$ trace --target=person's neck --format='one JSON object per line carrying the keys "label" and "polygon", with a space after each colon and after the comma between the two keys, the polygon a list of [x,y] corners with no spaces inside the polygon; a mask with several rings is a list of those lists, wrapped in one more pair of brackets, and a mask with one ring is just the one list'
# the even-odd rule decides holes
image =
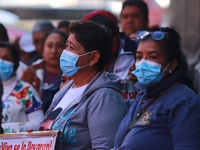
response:
{"label": "person's neck", "polygon": [[92,70],[88,73],[82,74],[81,76],[77,74],[77,75],[73,77],[74,84],[73,88],[75,88],[83,86],[87,84],[95,77],[98,72],[97,70]]}
{"label": "person's neck", "polygon": [[59,65],[57,66],[53,65],[55,66],[45,64],[45,69],[50,72],[55,74],[58,73],[59,74],[61,70]]}

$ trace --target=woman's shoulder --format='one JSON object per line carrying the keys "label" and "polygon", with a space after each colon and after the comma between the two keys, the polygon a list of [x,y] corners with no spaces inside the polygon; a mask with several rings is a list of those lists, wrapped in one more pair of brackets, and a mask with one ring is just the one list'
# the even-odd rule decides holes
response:
{"label": "woman's shoulder", "polygon": [[177,95],[177,93],[180,97],[181,95],[184,96],[188,96],[186,95],[193,97],[199,97],[197,93],[186,85],[182,83],[178,83],[176,84],[173,86],[172,86],[171,90],[174,90],[174,94]]}
{"label": "woman's shoulder", "polygon": [[35,100],[40,101],[41,101],[41,99],[38,93],[34,87],[29,83],[25,81],[21,80],[18,80],[18,83],[16,87],[15,86],[15,91],[18,92],[22,93],[24,96],[24,101],[26,96],[27,100],[30,100],[31,97],[34,97]]}
{"label": "woman's shoulder", "polygon": [[42,60],[41,60],[37,63],[33,64],[29,66],[25,69],[24,73],[36,73],[34,72],[40,69],[44,69],[44,64],[46,63]]}
{"label": "woman's shoulder", "polygon": [[97,75],[94,80],[96,81],[94,82],[92,82],[92,86],[94,89],[98,88],[96,89],[102,88],[106,88],[110,89],[119,90],[120,86],[120,80],[119,76],[116,75],[116,74],[105,72],[101,72],[103,73],[99,73],[99,76]]}
{"label": "woman's shoulder", "polygon": [[18,81],[18,85],[22,87],[28,87],[33,86],[31,84],[27,82],[20,79]]}
{"label": "woman's shoulder", "polygon": [[178,84],[175,84],[165,92],[165,96],[170,102],[170,99],[172,103],[176,104],[188,101],[191,101],[193,103],[198,103],[200,102],[200,98],[198,94],[194,92],[194,91],[184,84],[180,83],[176,83]]}
{"label": "woman's shoulder", "polygon": [[32,65],[33,69],[35,70],[44,69],[45,67],[45,62],[43,59],[39,61],[38,59],[38,62]]}

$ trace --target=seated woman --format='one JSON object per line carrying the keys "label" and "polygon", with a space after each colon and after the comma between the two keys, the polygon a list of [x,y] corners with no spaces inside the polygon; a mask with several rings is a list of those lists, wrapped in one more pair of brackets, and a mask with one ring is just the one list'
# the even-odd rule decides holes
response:
{"label": "seated woman", "polygon": [[115,146],[114,150],[122,149],[137,150],[192,150],[200,150],[200,99],[197,94],[182,82],[183,76],[183,72],[185,69],[184,58],[181,50],[180,37],[178,33],[172,28],[166,27],[154,32],[142,31],[137,33],[136,37],[139,41],[139,45],[136,54],[136,59],[135,70],[131,71],[133,75],[135,75],[138,81],[135,85],[139,91],[134,102],[124,119],[122,120],[115,138]]}
{"label": "seated woman", "polygon": [[42,110],[41,107],[41,100],[38,94],[34,88],[28,83],[21,80],[17,79],[16,75],[16,71],[18,67],[19,63],[20,57],[18,50],[12,45],[7,42],[5,43],[1,43],[0,41],[0,76],[3,81],[3,87],[4,91],[2,99],[2,103],[3,115],[2,123],[11,123],[16,122],[20,123],[20,131],[27,131],[28,129],[37,130],[40,123],[43,119],[44,115]]}
{"label": "seated woman", "polygon": [[118,76],[103,71],[111,53],[112,47],[112,38],[110,30],[93,22],[86,22],[80,21],[71,23],[69,30],[70,34],[66,43],[66,48],[62,53],[60,59],[60,67],[65,75],[72,79],[58,91],[55,96],[50,107],[45,116],[44,120],[40,126],[40,130],[58,130],[62,131],[57,140],[56,149],[63,150],[73,149],[75,150],[82,149],[86,150],[99,149],[111,149],[114,145],[114,137],[120,122],[124,116],[127,110],[125,103],[120,92],[120,80]]}

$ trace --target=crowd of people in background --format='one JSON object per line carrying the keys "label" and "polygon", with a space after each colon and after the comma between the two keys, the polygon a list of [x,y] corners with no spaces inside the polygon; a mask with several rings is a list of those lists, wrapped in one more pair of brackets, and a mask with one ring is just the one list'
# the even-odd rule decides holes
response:
{"label": "crowd of people in background", "polygon": [[[0,124],[18,122],[20,128],[20,132],[31,130],[36,131],[61,130],[61,134],[58,136],[55,148],[57,150],[101,149],[112,150],[141,150],[145,149],[150,150],[157,150],[161,149],[172,150],[200,150],[200,99],[187,75],[187,64],[181,48],[181,39],[179,33],[172,27],[149,27],[149,12],[147,4],[142,0],[126,0],[123,3],[119,19],[111,12],[104,10],[95,10],[88,13],[79,21],[60,20],[56,26],[50,20],[44,19],[37,20],[30,31],[17,38],[15,42],[11,43],[7,31],[6,26],[0,23],[0,99],[1,103],[0,112],[2,112],[0,119]],[[0,133],[4,132],[0,127]]]}

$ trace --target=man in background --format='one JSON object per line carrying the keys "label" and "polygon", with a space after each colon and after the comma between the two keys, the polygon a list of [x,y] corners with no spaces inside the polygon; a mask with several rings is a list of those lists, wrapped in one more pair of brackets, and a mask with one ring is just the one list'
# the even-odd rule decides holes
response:
{"label": "man in background", "polygon": [[147,4],[142,0],[126,0],[128,1],[124,1],[124,4],[123,2],[120,18],[120,23],[122,31],[123,32],[128,36],[129,36],[133,33],[135,33],[140,30],[144,30],[148,29],[149,19],[149,13]]}
{"label": "man in background", "polygon": [[44,56],[42,56],[43,48],[43,40],[45,36],[45,34],[55,28],[52,23],[51,21],[44,19],[40,19],[39,21],[38,19],[32,28],[33,43],[35,46],[38,57],[38,59],[40,59]]}

